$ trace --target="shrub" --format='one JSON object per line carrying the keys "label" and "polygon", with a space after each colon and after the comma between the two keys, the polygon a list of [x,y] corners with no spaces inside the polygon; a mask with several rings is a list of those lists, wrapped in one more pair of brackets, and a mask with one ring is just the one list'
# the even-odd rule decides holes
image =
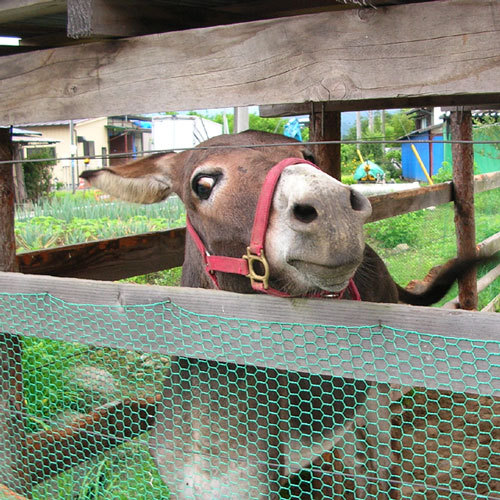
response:
{"label": "shrub", "polygon": [[368,236],[377,240],[386,248],[393,248],[402,243],[405,243],[411,246],[415,245],[421,232],[421,222],[423,222],[425,215],[424,211],[418,211],[405,214],[389,219],[380,220],[367,225],[366,230]]}
{"label": "shrub", "polygon": [[34,162],[25,162],[22,164],[26,191],[28,200],[35,202],[38,201],[41,197],[49,195],[51,190],[52,174],[51,167],[56,164],[54,160],[48,160],[52,155],[49,150],[40,149],[30,156],[30,159],[46,159],[48,161]]}

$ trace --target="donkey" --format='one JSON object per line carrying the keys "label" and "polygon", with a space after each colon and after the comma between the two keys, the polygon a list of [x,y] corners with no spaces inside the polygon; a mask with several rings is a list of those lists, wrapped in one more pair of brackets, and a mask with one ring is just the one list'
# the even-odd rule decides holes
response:
{"label": "donkey", "polygon": [[[363,225],[372,212],[368,199],[320,170],[303,144],[282,136],[262,132],[248,131],[237,135],[221,136],[206,141],[194,150],[150,156],[121,166],[85,171],[80,175],[89,184],[123,200],[141,203],[156,203],[175,192],[185,204],[187,216],[187,235],[181,285],[190,287],[215,288],[242,293],[262,292],[285,297],[322,297],[381,302],[402,302],[427,306],[441,298],[457,277],[475,262],[453,262],[421,294],[411,293],[396,284],[376,252],[364,243]],[[174,357],[151,439],[151,449],[162,476],[176,498],[212,499],[216,498],[261,499],[277,496],[284,479],[332,446],[332,441],[343,425],[366,399],[368,384],[364,382]],[[288,418],[283,422],[283,387],[287,387]],[[282,439],[286,433],[289,453],[283,453]],[[313,421],[303,421],[305,414],[316,416]]]}

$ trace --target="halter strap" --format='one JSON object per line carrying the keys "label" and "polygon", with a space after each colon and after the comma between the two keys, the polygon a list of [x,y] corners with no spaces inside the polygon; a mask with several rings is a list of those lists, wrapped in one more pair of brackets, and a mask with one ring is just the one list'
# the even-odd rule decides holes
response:
{"label": "halter strap", "polygon": [[[269,266],[264,253],[265,239],[268,226],[271,206],[276,186],[281,174],[286,167],[299,163],[308,164],[318,169],[318,167],[305,159],[295,158],[287,158],[275,165],[267,174],[257,204],[251,236],[250,244],[247,249],[247,253],[241,258],[211,255],[207,250],[200,237],[192,225],[188,217],[186,217],[186,226],[189,233],[201,254],[204,262],[205,270],[217,289],[221,289],[215,273],[220,272],[242,275],[249,278],[253,289],[260,292],[281,297],[292,297],[288,293],[269,287]],[[347,287],[340,292],[334,293],[326,291],[307,296],[312,297],[318,297],[341,298],[348,289],[352,300],[361,300],[359,292],[354,282],[351,278]],[[257,262],[263,267],[263,273],[258,272],[254,266]]]}

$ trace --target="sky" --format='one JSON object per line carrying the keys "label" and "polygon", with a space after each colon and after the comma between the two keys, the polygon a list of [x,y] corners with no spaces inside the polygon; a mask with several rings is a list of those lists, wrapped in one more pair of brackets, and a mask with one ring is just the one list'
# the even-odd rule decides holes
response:
{"label": "sky", "polygon": [[19,38],[7,37],[1,37],[0,35],[0,45],[19,45]]}

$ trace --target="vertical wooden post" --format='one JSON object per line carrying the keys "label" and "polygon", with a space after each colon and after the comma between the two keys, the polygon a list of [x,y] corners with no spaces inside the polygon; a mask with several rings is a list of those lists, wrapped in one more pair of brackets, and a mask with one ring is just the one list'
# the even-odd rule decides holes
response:
{"label": "vertical wooden post", "polygon": [[[11,164],[0,165],[0,271],[16,271],[15,245],[14,226],[14,200],[15,192],[14,187],[13,170]],[[0,161],[12,160],[13,154],[13,150],[9,128],[0,128]]]}
{"label": "vertical wooden post", "polygon": [[[324,111],[322,105],[317,105],[318,109],[314,107],[310,115],[310,141],[340,141],[341,137],[341,115],[340,111]],[[313,151],[317,165],[328,174],[341,181],[341,149],[340,142],[336,144],[325,144],[313,146]]]}
{"label": "vertical wooden post", "polygon": [[[457,239],[457,253],[460,258],[474,257],[477,253],[476,246],[475,220],[474,213],[474,168],[473,147],[472,143],[453,143],[452,148],[455,215],[455,223]],[[457,110],[450,112],[451,140],[472,141],[472,115],[470,111]],[[468,272],[459,282],[459,300],[460,308],[470,310],[477,309],[478,299],[476,270]]]}
{"label": "vertical wooden post", "polygon": [[[29,494],[29,490],[23,454],[25,441],[22,368],[21,359],[21,343],[18,336],[2,333],[0,330],[0,465],[0,483],[4,484],[9,488],[25,495]],[[11,164],[2,164],[0,168],[0,271],[16,271],[14,223],[14,187],[13,170]],[[13,151],[9,128],[0,128],[0,161],[12,160]]]}
{"label": "vertical wooden post", "polygon": [[[13,168],[14,183],[15,189],[15,202],[20,203],[25,202],[27,197],[25,182],[23,167],[22,163],[16,163]],[[14,147],[13,154],[13,158],[16,160],[22,160],[22,150],[20,146],[16,146],[18,147]]]}

